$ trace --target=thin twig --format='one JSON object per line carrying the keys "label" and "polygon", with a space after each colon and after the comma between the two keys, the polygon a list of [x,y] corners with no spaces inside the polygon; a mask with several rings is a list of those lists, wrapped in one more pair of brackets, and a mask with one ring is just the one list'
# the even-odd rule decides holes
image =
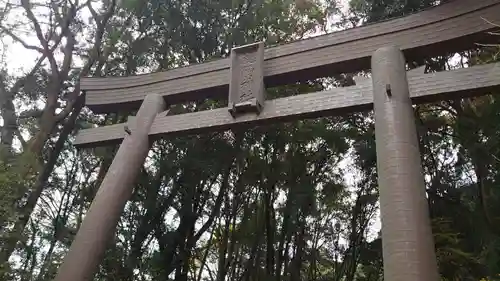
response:
{"label": "thin twig", "polygon": [[480,18],[485,21],[487,23],[496,27],[500,28],[500,25],[494,23],[490,21],[483,17]]}

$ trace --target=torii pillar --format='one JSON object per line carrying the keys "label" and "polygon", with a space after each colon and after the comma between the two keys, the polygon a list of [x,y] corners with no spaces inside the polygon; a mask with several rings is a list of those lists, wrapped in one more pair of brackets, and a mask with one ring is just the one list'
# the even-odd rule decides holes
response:
{"label": "torii pillar", "polygon": [[385,47],[376,51],[372,57],[372,74],[374,98],[375,126],[378,177],[382,230],[382,238],[384,269],[384,281],[439,281],[439,276],[427,202],[424,177],[421,165],[420,155],[414,115],[409,94],[409,88],[406,73],[405,60],[401,51],[395,47]]}
{"label": "torii pillar", "polygon": [[92,281],[109,243],[115,233],[117,224],[127,202],[132,194],[134,183],[147,155],[150,148],[149,130],[157,114],[163,111],[166,106],[162,97],[155,94],[150,94],[146,97],[132,122],[130,130],[124,131],[125,137],[90,207],[62,264],[59,269],[54,281]]}

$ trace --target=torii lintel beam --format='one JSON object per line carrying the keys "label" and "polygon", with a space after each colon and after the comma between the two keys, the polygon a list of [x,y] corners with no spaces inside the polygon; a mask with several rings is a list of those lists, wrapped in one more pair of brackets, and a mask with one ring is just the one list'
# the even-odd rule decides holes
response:
{"label": "torii lintel beam", "polygon": [[[167,116],[160,114],[156,117],[151,127],[149,136],[155,138],[171,135],[193,134],[219,130],[233,129],[244,125],[251,126],[331,115],[338,115],[356,111],[369,110],[373,105],[373,97],[371,79],[368,79],[359,85],[341,88],[336,88],[326,91],[300,95],[272,100],[267,100],[260,114],[249,113],[235,118],[228,112],[228,108],[223,108],[192,113]],[[420,69],[408,73],[410,93],[413,103],[422,103],[445,99],[452,99],[487,94],[494,90],[500,89],[500,63],[475,66],[457,70],[425,74],[421,73]],[[77,147],[92,147],[119,143],[128,134],[125,130],[126,123],[82,130],[78,134],[74,143]],[[131,134],[135,128],[130,127]]]}

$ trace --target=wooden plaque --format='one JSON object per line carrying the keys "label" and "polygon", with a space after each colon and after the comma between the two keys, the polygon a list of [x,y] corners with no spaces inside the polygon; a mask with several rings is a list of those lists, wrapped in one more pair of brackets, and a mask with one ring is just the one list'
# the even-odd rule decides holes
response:
{"label": "wooden plaque", "polygon": [[230,77],[229,90],[229,111],[233,117],[236,117],[238,114],[252,112],[259,114],[261,111],[265,101],[265,94],[263,69],[264,53],[264,42],[260,42],[231,49],[231,56]]}

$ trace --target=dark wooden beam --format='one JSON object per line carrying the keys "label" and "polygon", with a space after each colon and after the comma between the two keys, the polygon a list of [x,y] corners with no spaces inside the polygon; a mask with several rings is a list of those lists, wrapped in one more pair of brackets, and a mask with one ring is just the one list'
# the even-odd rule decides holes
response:
{"label": "dark wooden beam", "polygon": [[[265,82],[267,87],[282,85],[335,74],[353,72],[370,68],[370,57],[375,50],[389,43],[399,47],[404,53],[408,61],[418,58],[424,58],[472,48],[478,43],[491,41],[493,37],[485,33],[493,27],[482,19],[500,22],[500,0],[456,0],[409,16],[316,37],[266,49],[264,65]],[[81,89],[86,91],[86,105],[96,113],[103,113],[138,109],[146,94],[154,93],[162,95],[168,104],[208,98],[227,99],[229,79],[229,59],[221,59],[205,63],[187,66],[162,72],[127,77],[81,78]]]}
{"label": "dark wooden beam", "polygon": [[[373,98],[371,82],[369,79],[360,85],[342,88],[337,88],[326,91],[289,97],[266,101],[263,111],[259,115],[251,114],[244,115],[233,118],[226,108],[169,116],[161,115],[157,116],[150,130],[150,136],[155,137],[203,133],[210,131],[231,129],[243,126],[255,126],[296,120],[304,118],[314,118],[323,116],[340,115],[345,113],[372,109]],[[494,90],[500,89],[500,64],[488,64],[450,71],[428,74],[424,74],[419,71],[411,71],[408,75],[411,96],[413,103],[423,103],[446,99],[452,99],[487,94]],[[77,147],[90,147],[107,145],[120,142],[126,134],[125,129],[125,123],[103,127],[83,130],[79,132],[74,143]]]}

